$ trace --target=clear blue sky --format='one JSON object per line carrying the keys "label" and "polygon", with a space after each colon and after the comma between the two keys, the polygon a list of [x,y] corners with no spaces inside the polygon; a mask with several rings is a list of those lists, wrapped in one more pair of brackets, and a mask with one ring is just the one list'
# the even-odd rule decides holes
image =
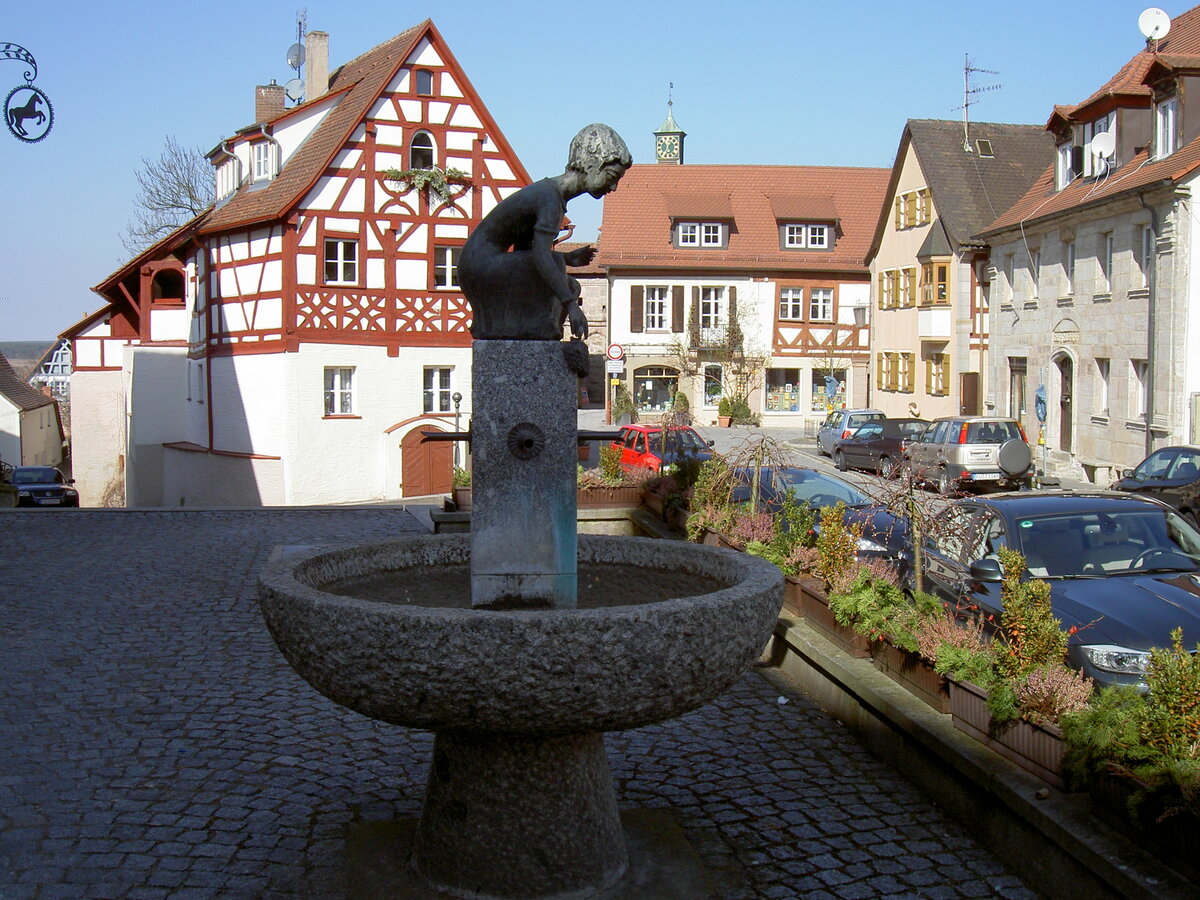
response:
{"label": "clear blue sky", "polygon": [[[1109,1],[1053,3],[1007,0],[1003,3],[768,0],[687,3],[609,2],[580,4],[470,0],[433,4],[308,0],[308,27],[329,32],[332,68],[427,17],[433,19],[533,178],[560,173],[570,137],[584,124],[602,120],[621,132],[638,162],[652,161],[652,130],[665,118],[668,82],[674,82],[675,118],[687,133],[688,162],[890,166],[906,118],[961,118],[963,57],[1000,75],[978,75],[978,84],[1001,83],[1003,89],[979,95],[970,117],[978,121],[1045,123],[1054,104],[1082,101],[1143,45],[1136,19],[1146,3]],[[130,218],[140,159],[158,156],[167,134],[205,150],[253,120],[253,86],[290,77],[284,54],[295,38],[296,11],[305,0],[150,4],[129,1],[13,3],[0,16],[0,39],[25,46],[40,64],[35,84],[49,95],[55,110],[55,128],[42,143],[27,145],[0,129],[0,341],[49,339],[103,304],[90,290],[123,262],[121,232]],[[602,206],[583,196],[568,211],[579,226],[576,237],[594,238]],[[15,61],[0,60],[0,97],[22,82],[23,68]],[[1173,17],[1189,7],[1159,3]]]}

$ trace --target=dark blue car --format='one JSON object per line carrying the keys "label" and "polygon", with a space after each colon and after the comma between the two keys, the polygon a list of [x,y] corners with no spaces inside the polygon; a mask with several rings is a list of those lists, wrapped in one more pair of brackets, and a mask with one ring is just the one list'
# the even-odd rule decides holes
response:
{"label": "dark blue car", "polygon": [[1145,674],[1150,649],[1171,647],[1170,631],[1182,627],[1185,647],[1193,647],[1200,639],[1200,535],[1178,512],[1155,500],[1114,493],[1020,492],[967,499],[951,504],[926,555],[924,587],[949,602],[966,601],[999,618],[1002,607],[998,548],[1005,545],[1024,554],[1029,576],[1049,582],[1053,611],[1064,629],[1077,629],[1069,638],[1067,663],[1101,684],[1139,684]]}

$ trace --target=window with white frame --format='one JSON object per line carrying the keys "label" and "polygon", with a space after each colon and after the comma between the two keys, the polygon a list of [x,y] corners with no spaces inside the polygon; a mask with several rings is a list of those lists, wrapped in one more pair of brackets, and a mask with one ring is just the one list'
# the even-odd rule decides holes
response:
{"label": "window with white frame", "polygon": [[1176,144],[1178,103],[1177,98],[1172,97],[1158,103],[1156,107],[1155,158],[1161,159],[1173,153],[1177,148]]}
{"label": "window with white frame", "polygon": [[879,308],[882,310],[891,309],[896,306],[896,283],[897,273],[893,270],[889,270],[880,274],[879,279]]}
{"label": "window with white frame", "polygon": [[416,93],[421,96],[431,96],[434,92],[434,73],[427,69],[419,69],[415,71],[415,79]]}
{"label": "window with white frame", "polygon": [[668,288],[664,286],[652,286],[645,289],[644,304],[644,327],[646,331],[665,331],[669,328],[668,311]]}
{"label": "window with white frame", "polygon": [[443,289],[456,289],[460,287],[457,278],[458,262],[462,251],[462,247],[452,246],[435,247],[434,270],[434,277],[435,287]]}
{"label": "window with white frame", "polygon": [[1003,270],[1005,282],[1005,287],[1007,291],[1007,300],[1011,303],[1015,301],[1016,297],[1016,293],[1014,279],[1014,254],[1005,254],[1003,261]]}
{"label": "window with white frame", "polygon": [[706,364],[703,370],[703,395],[705,407],[717,407],[723,395],[723,371],[720,364]]}
{"label": "window with white frame", "polygon": [[701,246],[708,247],[716,247],[722,245],[722,228],[720,224],[716,223],[703,223],[701,226]]}
{"label": "window with white frame", "polygon": [[803,288],[781,288],[780,293],[779,320],[798,321],[803,320]]}
{"label": "window with white frame", "polygon": [[355,411],[354,406],[354,375],[355,369],[351,367],[325,367],[324,372],[324,416],[353,415]]}
{"label": "window with white frame", "polygon": [[1148,225],[1144,225],[1139,228],[1139,251],[1138,258],[1141,280],[1141,287],[1146,288],[1150,286],[1151,272],[1155,249],[1155,237],[1152,228]]}
{"label": "window with white frame", "polygon": [[926,392],[933,396],[945,396],[948,392],[949,354],[942,352],[930,354],[926,360]]}
{"label": "window with white frame", "polygon": [[1093,149],[1093,142],[1096,136],[1103,133],[1112,134],[1115,140],[1116,134],[1116,117],[1115,112],[1111,112],[1083,126],[1083,141],[1084,147],[1083,172],[1084,176],[1100,175],[1115,167],[1115,152],[1106,159],[1101,158]]}
{"label": "window with white frame", "polygon": [[699,246],[700,242],[699,233],[699,227],[698,223],[679,223],[677,227],[677,244],[680,246]]}
{"label": "window with white frame", "polygon": [[326,238],[324,242],[324,267],[326,284],[355,284],[357,280],[357,240]]}
{"label": "window with white frame", "polygon": [[1111,361],[1107,358],[1095,358],[1096,372],[1096,392],[1095,407],[1101,416],[1107,416],[1109,412]]}
{"label": "window with white frame", "polygon": [[1076,259],[1076,249],[1074,241],[1064,241],[1063,246],[1064,296],[1070,296],[1074,294]]}
{"label": "window with white frame", "polygon": [[812,288],[810,292],[809,313],[809,320],[815,322],[829,322],[833,320],[833,288]]}
{"label": "window with white frame", "polygon": [[451,412],[451,385],[452,367],[425,367],[424,372],[423,399],[423,410],[427,413],[446,413]]}
{"label": "window with white frame", "polygon": [[675,228],[676,246],[685,247],[722,248],[726,245],[727,226],[719,222],[678,222]]}
{"label": "window with white frame", "polygon": [[272,145],[267,141],[260,141],[252,144],[252,155],[253,161],[252,165],[253,179],[257,181],[269,179],[273,176],[272,155]]}
{"label": "window with white frame", "polygon": [[724,287],[702,287],[700,294],[699,324],[701,329],[715,328],[725,324]]}
{"label": "window with white frame", "polygon": [[1148,409],[1148,364],[1146,360],[1130,359],[1131,371],[1129,407],[1131,417],[1135,419],[1144,419]]}
{"label": "window with white frame", "polygon": [[831,227],[825,224],[785,224],[783,228],[783,249],[831,249]]}
{"label": "window with white frame", "polygon": [[1058,191],[1067,186],[1075,177],[1077,173],[1074,170],[1074,147],[1071,141],[1056,145],[1055,187]]}
{"label": "window with white frame", "polygon": [[435,164],[434,142],[431,135],[424,131],[418,131],[413,136],[410,146],[409,163],[409,169],[431,169]]}
{"label": "window with white frame", "polygon": [[1030,299],[1034,300],[1038,299],[1040,295],[1041,253],[1040,249],[1035,249],[1030,252],[1030,264],[1029,275],[1031,286],[1031,290]]}
{"label": "window with white frame", "polygon": [[1028,409],[1027,405],[1028,361],[1026,357],[1008,357],[1009,374],[1008,415],[1019,420],[1024,418]]}
{"label": "window with white frame", "polygon": [[1114,237],[1112,231],[1099,234],[1099,247],[1098,260],[1100,269],[1099,292],[1111,292],[1112,284],[1114,245]]}

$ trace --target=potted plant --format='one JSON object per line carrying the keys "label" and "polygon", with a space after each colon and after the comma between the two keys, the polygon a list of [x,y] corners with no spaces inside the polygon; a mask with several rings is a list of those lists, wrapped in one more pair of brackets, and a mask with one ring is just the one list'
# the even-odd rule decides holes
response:
{"label": "potted plant", "polygon": [[413,189],[419,193],[427,192],[431,198],[435,198],[444,202],[449,200],[454,186],[471,187],[472,183],[469,175],[464,171],[451,167],[444,169],[434,166],[427,168],[400,170],[393,167],[381,173],[384,179],[396,192],[406,192]]}
{"label": "potted plant", "polygon": [[471,509],[472,502],[471,471],[455,465],[452,475],[452,500],[456,510],[461,511],[466,511]]}

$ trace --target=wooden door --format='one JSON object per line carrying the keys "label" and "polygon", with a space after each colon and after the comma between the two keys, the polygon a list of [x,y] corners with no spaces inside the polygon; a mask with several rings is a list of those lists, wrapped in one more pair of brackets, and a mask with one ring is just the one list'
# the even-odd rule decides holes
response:
{"label": "wooden door", "polygon": [[413,497],[449,493],[452,485],[453,444],[449,442],[433,442],[421,443],[423,431],[444,431],[435,425],[422,424],[407,432],[401,441],[402,467],[402,497]]}

